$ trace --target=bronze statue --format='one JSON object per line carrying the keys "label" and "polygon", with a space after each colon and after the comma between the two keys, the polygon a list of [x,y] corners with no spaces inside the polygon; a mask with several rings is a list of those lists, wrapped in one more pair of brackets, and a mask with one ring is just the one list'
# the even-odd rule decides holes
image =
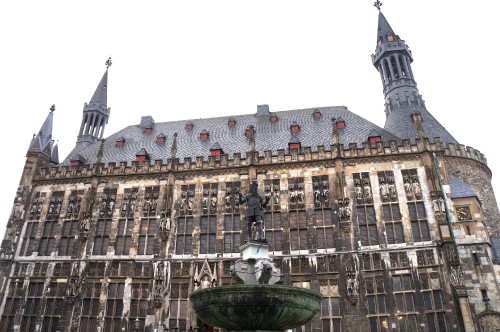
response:
{"label": "bronze statue", "polygon": [[256,180],[252,180],[250,193],[249,193],[244,197],[238,192],[240,204],[247,203],[247,207],[245,215],[247,219],[248,235],[248,239],[252,240],[252,226],[255,222],[256,228],[257,226],[258,237],[257,241],[266,242],[263,233],[263,216],[262,209],[267,205],[269,201],[269,197],[261,196],[258,192],[258,184]]}

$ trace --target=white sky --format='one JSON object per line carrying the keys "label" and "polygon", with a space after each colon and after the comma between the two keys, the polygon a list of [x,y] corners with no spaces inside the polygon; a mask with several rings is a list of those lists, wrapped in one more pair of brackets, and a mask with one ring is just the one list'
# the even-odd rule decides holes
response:
{"label": "white sky", "polygon": [[[269,104],[272,112],[311,107],[345,105],[352,111],[380,126],[384,126],[384,102],[379,74],[371,63],[371,54],[375,51],[378,13],[370,0],[321,0],[297,1],[293,0],[211,1],[204,0],[166,1],[27,1],[1,1],[0,6],[0,27],[2,43],[0,54],[0,93],[3,120],[0,132],[4,159],[0,174],[0,234],[2,238],[25,161],[25,155],[33,133],[39,130],[52,104],[56,105],[53,136],[59,143],[60,160],[64,159],[76,142],[84,102],[88,102],[104,72],[106,59],[111,56],[114,61],[109,73],[108,99],[111,115],[105,131],[105,137],[129,125],[139,123],[141,116],[152,115],[156,122],[255,113],[257,104]],[[458,141],[484,153],[494,174],[493,181],[496,192],[500,192],[500,160],[495,133],[500,129],[494,120],[498,110],[499,64],[500,0],[461,1],[453,0],[385,0],[382,10],[395,32],[407,42],[414,55],[413,72],[428,109]]]}

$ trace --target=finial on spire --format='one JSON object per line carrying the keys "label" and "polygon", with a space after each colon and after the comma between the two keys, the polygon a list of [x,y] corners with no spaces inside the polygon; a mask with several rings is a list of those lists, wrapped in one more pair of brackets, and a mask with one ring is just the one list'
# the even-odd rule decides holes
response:
{"label": "finial on spire", "polygon": [[376,0],[373,5],[380,11],[381,6],[383,5],[381,1],[380,0]]}
{"label": "finial on spire", "polygon": [[55,104],[54,104],[50,107],[50,111],[53,112],[55,111]]}
{"label": "finial on spire", "polygon": [[109,57],[106,62],[105,65],[106,63],[106,68],[109,68],[112,64],[112,62],[111,57]]}

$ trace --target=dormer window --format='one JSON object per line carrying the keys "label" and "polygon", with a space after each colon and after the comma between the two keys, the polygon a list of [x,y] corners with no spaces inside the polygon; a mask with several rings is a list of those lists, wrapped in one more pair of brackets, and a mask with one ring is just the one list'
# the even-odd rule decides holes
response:
{"label": "dormer window", "polygon": [[143,147],[139,152],[136,153],[136,161],[140,163],[145,162],[143,161],[148,161],[150,160],[149,155]]}
{"label": "dormer window", "polygon": [[194,126],[192,122],[188,122],[187,124],[186,122],[185,129],[188,130],[192,130]]}
{"label": "dormer window", "polygon": [[295,149],[299,151],[300,151],[301,147],[301,143],[299,142],[295,142],[293,143],[289,143],[289,149],[290,151]]}
{"label": "dormer window", "polygon": [[121,137],[117,139],[115,145],[117,147],[122,147],[124,145],[125,141],[126,140],[122,137]]}
{"label": "dormer window", "polygon": [[345,128],[346,123],[344,122],[346,121],[341,118],[339,118],[338,120],[337,118],[336,124],[337,128],[342,129],[340,128]]}
{"label": "dormer window", "polygon": [[205,130],[203,130],[200,134],[200,140],[205,141],[206,139],[207,141],[209,137],[209,133]]}
{"label": "dormer window", "polygon": [[220,159],[220,157],[223,153],[222,149],[219,144],[220,143],[216,143],[210,148],[211,156],[216,156],[216,159]]}
{"label": "dormer window", "polygon": [[250,138],[254,130],[253,126],[248,126],[245,131],[245,136],[248,138]]}
{"label": "dormer window", "polygon": [[147,127],[144,129],[144,133],[148,134],[151,133],[152,129],[151,127]]}
{"label": "dormer window", "polygon": [[292,133],[296,133],[300,131],[300,126],[294,121],[290,127],[290,129]]}
{"label": "dormer window", "polygon": [[381,137],[379,136],[370,136],[369,139],[369,141],[371,145],[375,145],[377,142],[381,142]]}
{"label": "dormer window", "polygon": [[70,159],[70,166],[73,167],[77,167],[83,165],[85,163],[85,159],[79,154],[76,155]]}
{"label": "dormer window", "polygon": [[232,118],[231,117],[228,121],[228,126],[230,127],[234,127],[236,123],[236,121]]}
{"label": "dormer window", "polygon": [[418,111],[414,111],[411,115],[412,118],[414,123],[421,123],[422,121],[422,117],[420,112]]}
{"label": "dormer window", "polygon": [[158,135],[156,139],[156,143],[159,145],[163,145],[165,142],[165,135],[162,133]]}
{"label": "dormer window", "polygon": [[313,113],[313,117],[316,119],[319,119],[321,116],[321,112],[319,110],[315,110]]}
{"label": "dormer window", "polygon": [[380,37],[377,41],[377,45],[379,48],[382,44],[382,40]]}
{"label": "dormer window", "polygon": [[274,123],[278,121],[278,118],[276,114],[271,114],[270,116],[270,120],[273,124]]}
{"label": "dormer window", "polygon": [[394,41],[394,38],[392,34],[388,34],[387,36],[387,40],[390,42]]}

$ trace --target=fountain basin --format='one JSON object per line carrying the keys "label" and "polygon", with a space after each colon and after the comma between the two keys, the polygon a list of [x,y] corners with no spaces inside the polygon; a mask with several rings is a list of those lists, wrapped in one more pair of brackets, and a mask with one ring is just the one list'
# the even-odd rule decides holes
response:
{"label": "fountain basin", "polygon": [[282,331],[303,325],[312,319],[319,310],[323,296],[318,292],[302,288],[280,285],[258,284],[235,284],[197,290],[190,294],[189,298],[197,315],[204,323],[223,328],[229,331],[250,331],[255,330],[266,331]]}

